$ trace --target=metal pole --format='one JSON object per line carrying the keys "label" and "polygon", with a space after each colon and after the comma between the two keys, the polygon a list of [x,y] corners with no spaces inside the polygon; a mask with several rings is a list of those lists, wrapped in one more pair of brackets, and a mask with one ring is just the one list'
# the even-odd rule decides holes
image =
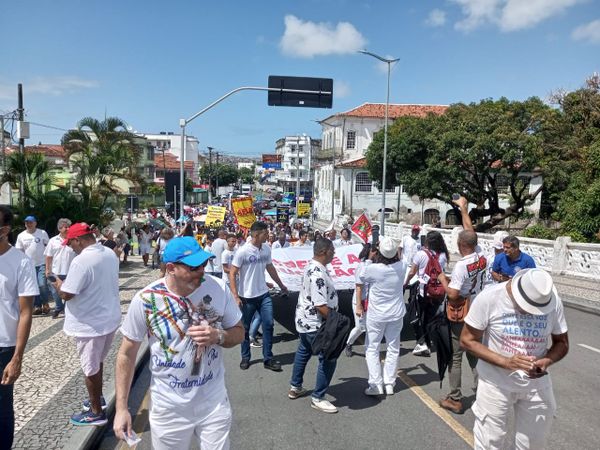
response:
{"label": "metal pole", "polygon": [[385,234],[385,212],[386,182],[387,160],[387,140],[388,118],[389,103],[390,83],[390,78],[391,64],[388,60],[387,65],[388,65],[387,86],[387,92],[385,112],[384,133],[384,144],[383,163],[382,186],[383,191],[382,194],[381,210],[380,227],[380,233],[383,237]]}
{"label": "metal pole", "polygon": [[208,188],[209,204],[213,203],[212,202],[212,152],[213,148],[212,147],[208,147],[209,153],[209,190]]}
{"label": "metal pole", "polygon": [[[23,91],[21,82],[18,85],[18,109],[17,109],[19,121],[24,121]],[[25,178],[24,167],[23,167],[20,174],[19,199],[19,204],[24,207],[25,187]],[[24,139],[20,137],[19,142],[19,150],[20,154],[24,157]]]}
{"label": "metal pole", "polygon": [[6,151],[5,147],[4,136],[4,116],[0,114],[0,142],[2,146],[2,166],[5,173],[6,169],[6,155],[5,151]]}
{"label": "metal pole", "polygon": [[[177,215],[177,189],[176,185],[173,186],[174,192],[174,214],[175,220],[177,221],[179,217]],[[181,214],[181,211],[180,212]]]}
{"label": "metal pole", "polygon": [[215,186],[215,193],[218,198],[219,178],[218,180],[219,168],[219,154],[220,153],[216,152],[216,160]]}
{"label": "metal pole", "polygon": [[185,129],[186,123],[184,119],[180,119],[181,133],[181,139],[180,162],[180,200],[179,202],[180,216],[183,212],[183,208],[185,201],[185,181],[184,172],[185,150]]}
{"label": "metal pole", "polygon": [[296,220],[300,219],[299,218],[299,211],[300,183],[300,165],[299,161],[300,157],[300,137],[298,137],[298,152],[296,162],[296,169],[297,167],[296,176],[296,191],[295,195],[296,199]]}
{"label": "metal pole", "polygon": [[[337,125],[334,128],[334,142],[332,154],[332,170],[331,193],[331,220],[333,221],[335,218],[335,152],[337,141]],[[343,141],[343,134],[342,136],[342,143]]]}

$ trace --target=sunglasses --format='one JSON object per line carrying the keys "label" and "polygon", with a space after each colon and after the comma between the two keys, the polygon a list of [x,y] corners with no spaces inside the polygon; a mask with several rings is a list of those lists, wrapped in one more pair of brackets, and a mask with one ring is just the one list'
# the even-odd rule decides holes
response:
{"label": "sunglasses", "polygon": [[173,263],[176,265],[182,266],[186,267],[188,271],[194,272],[200,270],[200,268],[204,268],[207,266],[208,262],[209,261],[205,261],[204,263],[199,266],[194,267],[183,263]]}

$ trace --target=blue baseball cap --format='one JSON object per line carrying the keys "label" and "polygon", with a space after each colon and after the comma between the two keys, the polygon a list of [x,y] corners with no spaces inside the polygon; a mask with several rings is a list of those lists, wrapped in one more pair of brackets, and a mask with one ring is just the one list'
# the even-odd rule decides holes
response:
{"label": "blue baseball cap", "polygon": [[197,267],[203,264],[211,258],[215,258],[214,254],[204,251],[200,246],[196,239],[190,236],[172,238],[168,243],[163,253],[162,260],[166,263],[182,263],[192,267]]}
{"label": "blue baseball cap", "polygon": [[25,217],[24,221],[27,222],[37,222],[37,220],[35,216],[31,215],[30,215],[26,217]]}

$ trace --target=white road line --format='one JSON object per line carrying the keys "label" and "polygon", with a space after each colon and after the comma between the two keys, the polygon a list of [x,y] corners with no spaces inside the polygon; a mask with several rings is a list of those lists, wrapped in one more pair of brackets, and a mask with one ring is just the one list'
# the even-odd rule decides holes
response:
{"label": "white road line", "polygon": [[595,352],[600,353],[600,349],[598,349],[594,347],[584,344],[578,343],[579,346]]}

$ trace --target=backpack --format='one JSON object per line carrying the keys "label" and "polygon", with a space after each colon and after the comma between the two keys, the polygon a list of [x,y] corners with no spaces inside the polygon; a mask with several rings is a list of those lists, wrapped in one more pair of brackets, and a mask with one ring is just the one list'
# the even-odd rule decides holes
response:
{"label": "backpack", "polygon": [[424,290],[425,297],[436,302],[441,302],[446,294],[443,286],[438,279],[439,274],[443,272],[439,260],[439,254],[432,254],[428,249],[422,248],[428,256],[428,261],[426,266],[424,272],[428,277]]}

